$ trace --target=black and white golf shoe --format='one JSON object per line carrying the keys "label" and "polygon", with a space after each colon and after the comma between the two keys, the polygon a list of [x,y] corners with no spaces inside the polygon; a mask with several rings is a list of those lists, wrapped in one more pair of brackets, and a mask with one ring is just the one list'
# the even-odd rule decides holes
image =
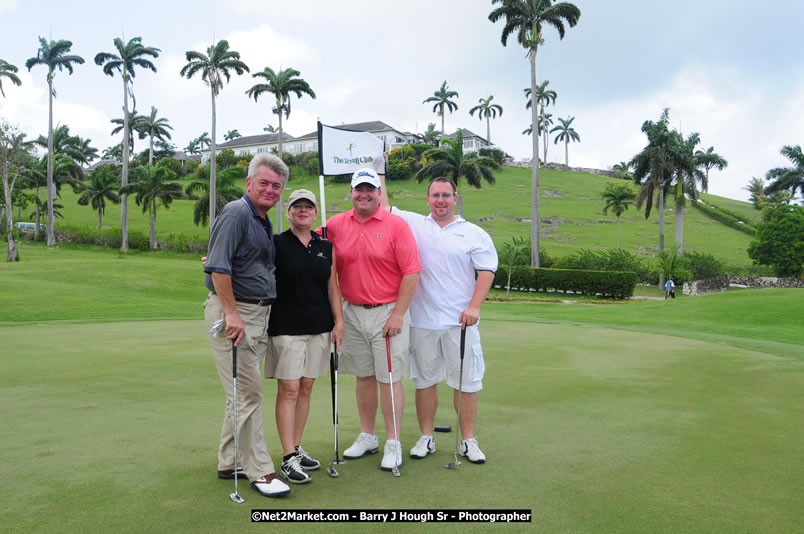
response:
{"label": "black and white golf shoe", "polygon": [[295,454],[288,459],[282,462],[281,470],[281,474],[288,482],[296,484],[303,484],[311,481],[311,477],[303,469],[300,464],[300,458],[298,454]]}

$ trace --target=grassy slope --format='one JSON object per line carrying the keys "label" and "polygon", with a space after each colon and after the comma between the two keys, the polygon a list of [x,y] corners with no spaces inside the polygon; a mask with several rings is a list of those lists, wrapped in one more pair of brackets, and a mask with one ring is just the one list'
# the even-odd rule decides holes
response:
{"label": "grassy slope", "polygon": [[[583,248],[616,247],[617,227],[615,216],[602,216],[603,201],[599,199],[606,183],[615,180],[608,177],[549,170],[543,170],[541,176],[541,207],[543,246],[552,256],[562,256]],[[479,224],[489,232],[498,246],[512,236],[529,236],[530,198],[530,173],[528,169],[506,168],[497,177],[497,184],[477,190],[462,185],[466,217],[474,222],[492,217]],[[752,263],[745,252],[751,237],[708,218],[696,210],[688,209],[685,213],[685,246],[690,249],[709,252],[731,265],[747,265]],[[658,247],[658,214],[655,209],[648,221],[633,206],[621,216],[622,246],[632,251],[652,256]],[[192,224],[193,200],[174,201],[170,209],[159,208],[157,219],[157,234],[163,240],[169,233],[203,237],[207,231]],[[405,209],[427,212],[424,184],[405,181],[388,184],[394,203]],[[97,227],[97,213],[88,208],[76,205],[74,193],[65,187],[62,200],[65,218],[56,223]],[[348,184],[327,184],[327,214],[351,208],[348,198]],[[759,216],[749,204],[711,195],[706,196],[716,204],[744,214],[747,218]],[[318,193],[318,176],[299,175],[292,178],[285,193],[285,199],[293,189],[306,188]],[[148,234],[149,220],[132,201],[129,209],[131,230]],[[675,241],[675,218],[671,207],[665,214],[666,245]],[[112,205],[107,208],[104,227],[119,226],[120,205]]]}
{"label": "grassy slope", "polygon": [[[244,486],[245,508],[228,501],[232,484],[213,475],[222,397],[205,338],[200,306],[203,293],[196,257],[138,253],[119,258],[115,251],[24,246],[22,265],[0,265],[0,421],[0,479],[17,481],[13,491],[0,492],[0,523],[9,531],[218,532],[247,525],[251,508],[531,508],[535,523],[511,528],[515,531],[574,532],[795,531],[801,523],[800,486],[804,372],[804,333],[797,322],[803,310],[799,290],[737,291],[713,296],[610,306],[486,303],[482,328],[487,369],[477,431],[489,457],[487,465],[445,470],[440,466],[451,459],[454,434],[439,435],[436,457],[416,463],[406,457],[398,480],[377,469],[378,456],[343,464],[339,480],[320,473],[284,501],[265,500]],[[304,446],[325,462],[333,452],[329,389],[325,380],[316,387]],[[341,451],[357,432],[352,378],[341,376]],[[408,396],[401,434],[407,448],[418,437],[411,382],[404,380]],[[315,532],[376,532],[376,526],[307,524],[289,528]],[[265,381],[266,436],[272,451],[277,448],[271,405],[276,383]],[[447,390],[442,388],[438,423],[455,424]],[[450,532],[487,531],[488,525],[454,524],[438,529]],[[420,525],[406,524],[393,527],[402,532],[422,531]],[[159,316],[190,320],[126,322]],[[67,318],[88,321],[81,324],[51,322]]]}

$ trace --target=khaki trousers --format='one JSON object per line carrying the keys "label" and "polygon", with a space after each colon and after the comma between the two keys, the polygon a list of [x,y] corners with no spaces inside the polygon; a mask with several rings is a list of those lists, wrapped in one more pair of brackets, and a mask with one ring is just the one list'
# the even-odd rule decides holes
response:
{"label": "khaki trousers", "polygon": [[[250,482],[276,471],[267,448],[264,436],[262,409],[262,364],[267,348],[267,331],[270,307],[255,304],[237,303],[238,312],[245,326],[245,334],[237,349],[238,429],[238,460]],[[232,341],[225,338],[225,331],[214,337],[210,334],[209,339],[220,380],[226,396],[226,401],[218,454],[218,470],[234,469],[234,441],[233,428],[234,402],[232,368]],[[210,294],[205,301],[205,319],[208,332],[215,321],[224,318],[224,312],[217,295]]]}

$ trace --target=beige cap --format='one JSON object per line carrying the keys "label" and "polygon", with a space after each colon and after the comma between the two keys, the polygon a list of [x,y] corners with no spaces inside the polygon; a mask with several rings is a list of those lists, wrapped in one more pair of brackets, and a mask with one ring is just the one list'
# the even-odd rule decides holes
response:
{"label": "beige cap", "polygon": [[318,207],[317,200],[313,192],[305,189],[299,189],[292,192],[288,200],[288,210],[296,202],[299,200],[304,199],[308,200]]}

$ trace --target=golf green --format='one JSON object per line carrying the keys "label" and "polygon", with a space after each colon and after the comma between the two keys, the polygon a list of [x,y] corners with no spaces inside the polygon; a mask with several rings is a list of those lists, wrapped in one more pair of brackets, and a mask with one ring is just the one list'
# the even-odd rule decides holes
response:
{"label": "golf green", "polygon": [[[437,453],[422,461],[405,456],[399,479],[379,469],[379,454],[339,465],[339,479],[317,470],[310,485],[295,486],[286,500],[265,499],[241,483],[245,506],[228,500],[234,482],[216,479],[216,449],[224,400],[201,320],[86,323],[34,323],[0,326],[0,422],[0,477],[5,483],[0,498],[0,524],[10,532],[213,532],[250,526],[250,509],[473,509],[525,508],[533,511],[533,523],[508,526],[515,531],[564,532],[795,531],[804,519],[801,509],[804,368],[801,342],[772,342],[767,350],[748,349],[740,338],[723,334],[711,339],[659,334],[659,322],[645,332],[604,324],[583,324],[588,305],[545,305],[574,315],[558,320],[531,304],[526,313],[511,314],[512,304],[492,304],[481,322],[487,373],[481,396],[477,435],[488,460],[483,466],[465,462],[454,470],[442,466],[453,459],[454,433],[437,435]],[[326,465],[334,453],[329,380],[316,384],[304,447]],[[353,378],[341,376],[340,445],[345,450],[358,431]],[[273,422],[274,381],[264,381],[265,434],[275,462],[279,444]],[[407,401],[401,436],[406,451],[418,437],[412,385],[406,378]],[[290,528],[315,532],[376,530],[376,524],[303,524]],[[450,393],[442,385],[437,423],[455,425]],[[463,532],[488,530],[489,524],[452,523],[424,529]],[[612,316],[652,309],[646,304],[606,307]],[[721,305],[727,307],[746,295],[762,292],[737,292]],[[394,524],[394,531],[421,530],[420,524]]]}

